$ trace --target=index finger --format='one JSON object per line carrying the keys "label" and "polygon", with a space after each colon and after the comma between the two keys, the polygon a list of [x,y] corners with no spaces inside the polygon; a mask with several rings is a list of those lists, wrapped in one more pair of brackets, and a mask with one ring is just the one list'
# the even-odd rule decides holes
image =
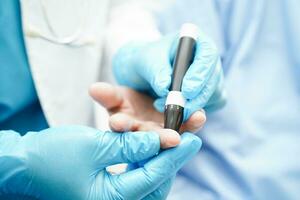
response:
{"label": "index finger", "polygon": [[92,98],[103,106],[109,111],[110,111],[118,107],[122,104],[124,100],[121,94],[116,87],[110,84],[102,82],[97,82],[90,86],[89,93]]}

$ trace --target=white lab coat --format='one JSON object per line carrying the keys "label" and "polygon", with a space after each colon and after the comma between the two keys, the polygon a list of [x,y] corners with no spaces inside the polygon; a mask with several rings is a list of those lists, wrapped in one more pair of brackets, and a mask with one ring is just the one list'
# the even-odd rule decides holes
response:
{"label": "white lab coat", "polygon": [[[99,80],[107,80],[107,77],[112,77],[111,71],[106,68],[100,68],[103,63],[108,67],[112,53],[120,46],[131,39],[135,38],[146,39],[155,38],[159,35],[155,27],[152,17],[141,9],[135,6],[129,6],[123,2],[122,6],[115,6],[121,4],[114,1],[104,0],[21,0],[22,22],[26,48],[32,74],[43,111],[50,126],[73,124],[89,125],[94,126],[96,121],[105,126],[106,121],[104,112],[102,108],[98,119],[95,120],[95,112],[92,100],[88,94],[88,89],[91,84]],[[104,54],[103,49],[107,49],[105,59],[102,59]]]}

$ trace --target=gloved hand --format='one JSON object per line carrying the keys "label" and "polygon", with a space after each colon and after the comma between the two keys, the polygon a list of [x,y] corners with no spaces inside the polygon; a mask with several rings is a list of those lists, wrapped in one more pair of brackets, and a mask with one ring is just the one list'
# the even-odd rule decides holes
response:
{"label": "gloved hand", "polygon": [[[182,134],[181,143],[177,147],[162,151],[158,154],[160,148],[160,144],[165,138],[153,132],[135,132],[122,134],[110,132],[103,132],[90,128],[74,126],[76,127],[66,127],[52,128],[39,132],[30,132],[22,137],[17,133],[12,131],[0,131],[0,198],[4,198],[8,199],[9,196],[25,196],[45,200],[78,200],[76,199],[93,200],[127,199],[131,200],[138,199],[164,199],[169,191],[172,179],[179,168],[191,158],[199,149],[201,145],[201,141],[194,135],[187,133]],[[148,161],[141,167],[119,175],[111,175],[106,171],[106,167],[113,164],[125,162],[133,163],[148,159]],[[175,134],[170,130],[165,130],[164,134]]]}
{"label": "gloved hand", "polygon": [[[149,43],[145,42],[132,42],[122,47],[115,55],[113,61],[113,66],[115,77],[119,83],[140,91],[145,91],[156,94],[155,108],[159,111],[163,113],[166,97],[168,93],[171,82],[172,67],[171,63],[173,62],[178,44],[179,38],[177,33],[163,37],[158,41]],[[183,95],[187,101],[185,107],[184,120],[188,119],[192,113],[205,107],[206,111],[216,109],[224,105],[225,101],[222,81],[223,75],[220,59],[216,47],[212,41],[201,32],[196,45],[196,50],[194,60],[184,77],[182,85],[182,91]]]}

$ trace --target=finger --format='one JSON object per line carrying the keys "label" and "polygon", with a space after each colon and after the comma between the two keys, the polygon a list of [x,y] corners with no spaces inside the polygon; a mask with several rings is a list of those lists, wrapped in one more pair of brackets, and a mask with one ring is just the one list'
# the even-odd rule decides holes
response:
{"label": "finger", "polygon": [[169,193],[172,186],[172,184],[175,178],[175,176],[174,176],[170,178],[162,184],[154,191],[148,195],[144,198],[142,199],[145,200],[162,200],[166,199]]}
{"label": "finger", "polygon": [[[116,189],[124,199],[140,199],[144,197],[157,189],[157,187],[163,183],[171,177],[188,161],[198,152],[201,146],[201,140],[197,136],[187,133],[183,133],[181,143],[177,147],[166,150],[162,152],[158,155],[150,160],[141,168],[127,172],[117,176],[112,177],[112,183]],[[128,185],[129,182],[134,182],[136,185]]]}
{"label": "finger", "polygon": [[[162,128],[163,128],[162,119],[161,122],[148,121],[140,120],[131,115],[130,115],[123,113],[115,113],[117,114],[113,114],[109,119],[109,123],[111,130],[118,132],[135,131],[147,131],[158,130]],[[162,118],[164,117],[162,116],[158,116]]]}
{"label": "finger", "polygon": [[110,84],[102,82],[99,82],[92,84],[89,90],[89,93],[92,98],[106,108],[106,109],[111,110],[121,105],[123,101],[123,98],[118,88]]}
{"label": "finger", "polygon": [[160,129],[155,131],[160,135],[160,145],[162,149],[166,149],[177,146],[180,143],[181,139],[180,135],[175,131],[170,129]]}
{"label": "finger", "polygon": [[205,112],[202,108],[201,110],[197,111],[191,115],[191,117],[184,123],[182,125],[180,129],[180,133],[188,131],[193,133],[196,132],[203,127],[206,121],[206,117]]}
{"label": "finger", "polygon": [[[161,130],[145,132],[140,131],[134,132],[128,132],[121,134],[110,132],[105,132],[99,140],[101,143],[99,146],[99,152],[95,152],[96,160],[99,160],[107,166],[120,163],[135,163],[144,160],[153,156],[159,152],[160,148],[168,148],[177,146],[180,142],[181,138],[177,132],[169,129],[161,129]],[[106,155],[104,155],[100,152],[106,152]],[[99,157],[99,159],[96,158]]]}
{"label": "finger", "polygon": [[153,122],[144,122],[138,121],[132,118],[132,117],[125,114],[116,114],[111,117],[110,124],[110,125],[114,131],[115,130],[119,132],[124,132],[127,128],[127,131],[143,131],[141,132],[149,131],[154,131],[159,135],[160,141],[160,148],[165,149],[177,146],[180,142],[180,136],[176,131],[169,129],[164,129],[160,126]]}
{"label": "finger", "polygon": [[146,159],[152,157],[158,153],[160,149],[160,139],[159,135],[155,132],[127,132],[122,134],[111,132],[106,132],[99,135],[97,149],[94,153],[94,158],[105,167],[111,165],[122,163],[133,163],[141,161]]}
{"label": "finger", "polygon": [[112,131],[121,132],[133,131],[137,131],[138,130],[137,127],[136,120],[131,116],[127,114],[123,113],[117,113],[110,116],[109,121],[109,125]]}
{"label": "finger", "polygon": [[196,98],[189,100],[187,100],[184,111],[184,120],[188,119],[191,114],[192,114],[198,110],[202,109],[207,103],[208,102],[210,98],[216,90],[218,83],[221,79],[222,73],[222,69],[220,65],[215,69],[214,75],[210,77],[206,84],[199,94],[198,94]]}
{"label": "finger", "polygon": [[193,62],[186,73],[183,80],[182,86],[182,90],[183,96],[187,99],[192,99],[196,97],[204,87],[209,79],[212,75],[214,71],[219,57],[217,49],[213,41],[202,33],[200,33],[197,42],[195,56]]}

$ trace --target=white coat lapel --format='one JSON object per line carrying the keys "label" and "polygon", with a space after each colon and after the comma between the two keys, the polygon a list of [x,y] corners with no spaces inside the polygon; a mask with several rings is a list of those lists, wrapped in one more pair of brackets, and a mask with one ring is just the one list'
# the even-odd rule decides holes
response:
{"label": "white coat lapel", "polygon": [[[107,1],[89,0],[80,1],[68,0],[63,1],[57,0],[45,1],[41,0],[21,0],[22,17],[25,43],[32,73],[44,113],[50,125],[73,124],[91,124],[93,120],[93,115],[92,104],[87,92],[89,85],[97,79],[101,60],[101,52],[102,34],[104,31],[105,19],[107,12]],[[81,25],[75,22],[81,21],[82,15],[86,16],[86,21],[83,26],[81,31],[74,41],[60,41],[61,38],[65,38],[74,35],[79,30]],[[89,10],[84,11],[83,6],[83,2],[89,2]],[[53,30],[48,29],[50,24]]]}

